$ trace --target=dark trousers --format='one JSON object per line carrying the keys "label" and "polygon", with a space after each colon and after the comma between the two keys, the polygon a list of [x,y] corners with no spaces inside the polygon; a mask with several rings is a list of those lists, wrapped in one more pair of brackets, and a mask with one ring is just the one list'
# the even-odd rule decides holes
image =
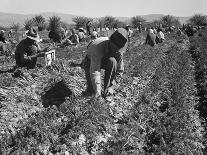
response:
{"label": "dark trousers", "polygon": [[34,58],[30,60],[26,59],[23,59],[22,61],[20,54],[15,54],[16,66],[19,67],[27,67],[27,69],[31,69],[35,68],[37,60],[37,58]]}
{"label": "dark trousers", "polygon": [[[104,69],[105,70],[104,83],[104,90],[105,90],[113,85],[113,82],[115,78],[117,71],[117,61],[115,57],[109,56],[111,57],[104,57],[101,62],[101,69]],[[85,58],[83,66],[84,66],[85,74],[87,82],[87,91],[92,94],[96,92],[93,89],[93,88],[90,75],[90,60],[86,55],[86,58]]]}

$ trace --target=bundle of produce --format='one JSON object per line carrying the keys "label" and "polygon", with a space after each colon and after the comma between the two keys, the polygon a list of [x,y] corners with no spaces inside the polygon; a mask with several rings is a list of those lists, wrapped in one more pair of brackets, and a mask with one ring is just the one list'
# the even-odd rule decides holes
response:
{"label": "bundle of produce", "polygon": [[49,105],[54,105],[58,106],[64,102],[66,98],[67,97],[71,97],[73,93],[72,92],[68,86],[63,78],[59,77],[55,77],[54,79],[50,79],[49,83],[48,84],[44,89],[44,92],[42,96],[41,97],[43,106],[46,107],[51,106]]}

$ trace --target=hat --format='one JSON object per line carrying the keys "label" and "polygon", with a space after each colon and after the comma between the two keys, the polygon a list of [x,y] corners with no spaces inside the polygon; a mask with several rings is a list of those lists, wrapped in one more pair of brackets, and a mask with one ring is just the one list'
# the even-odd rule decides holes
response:
{"label": "hat", "polygon": [[2,30],[0,32],[3,33],[6,31]]}
{"label": "hat", "polygon": [[79,28],[79,32],[80,31],[84,32],[84,29],[83,28]]}
{"label": "hat", "polygon": [[127,37],[128,35],[127,31],[123,28],[118,28],[111,36],[109,40],[115,44],[119,49],[123,48],[127,41]]}
{"label": "hat", "polygon": [[27,38],[34,40],[38,42],[42,41],[41,40],[35,29],[32,28],[27,32],[26,33]]}
{"label": "hat", "polygon": [[153,33],[153,30],[151,28],[147,31],[150,33]]}

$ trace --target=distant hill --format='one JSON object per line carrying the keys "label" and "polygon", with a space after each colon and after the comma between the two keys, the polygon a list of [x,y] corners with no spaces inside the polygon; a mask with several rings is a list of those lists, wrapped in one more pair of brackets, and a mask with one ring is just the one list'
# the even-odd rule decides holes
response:
{"label": "distant hill", "polygon": [[[62,21],[69,23],[67,24],[71,24],[73,23],[72,18],[76,17],[76,15],[69,14],[57,13],[51,12],[47,12],[36,14],[20,14],[8,13],[4,13],[0,12],[0,26],[9,26],[13,24],[14,23],[19,23],[23,26],[24,23],[26,19],[30,19],[34,17],[35,15],[39,15],[39,14],[43,15],[46,19],[50,19],[48,18],[55,15],[61,17]],[[146,19],[146,20],[150,22],[156,19],[159,19],[165,15],[159,14],[150,14],[148,15],[142,15],[140,16]],[[128,22],[130,21],[130,17],[115,17],[118,19],[125,22],[125,21]],[[186,23],[187,21],[190,17],[178,17],[181,23]]]}
{"label": "distant hill", "polygon": [[[161,18],[166,15],[161,14],[150,14],[148,15],[139,15],[143,18],[146,19],[147,22],[152,22],[152,21],[161,19]],[[187,16],[189,17],[175,17],[178,18],[181,23],[182,24],[186,24],[191,17],[192,16]],[[116,18],[122,21],[129,22],[130,21],[130,17],[118,17]]]}
{"label": "distant hill", "polygon": [[22,25],[23,27],[23,25],[25,21],[25,20],[33,18],[36,15],[40,15],[40,14],[47,19],[50,19],[48,18],[55,15],[61,17],[62,21],[66,22],[70,24],[72,24],[73,23],[72,18],[76,17],[76,15],[68,14],[58,13],[48,12],[36,14],[18,14],[8,13],[4,13],[0,12],[0,26],[9,26],[13,24],[14,23],[18,23]]}

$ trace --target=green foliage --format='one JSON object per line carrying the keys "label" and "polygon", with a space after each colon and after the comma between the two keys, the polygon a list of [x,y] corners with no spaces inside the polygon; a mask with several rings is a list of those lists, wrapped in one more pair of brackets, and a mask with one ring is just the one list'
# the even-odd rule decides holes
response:
{"label": "green foliage", "polygon": [[139,27],[140,23],[143,24],[144,24],[146,20],[140,16],[134,16],[133,18],[132,16],[131,22],[133,27],[135,28]]}
{"label": "green foliage", "polygon": [[26,20],[24,24],[24,28],[27,30],[30,30],[34,25],[35,27],[35,23],[33,19],[30,19]]}
{"label": "green foliage", "polygon": [[195,14],[194,16],[189,19],[189,23],[195,26],[202,26],[207,25],[207,17],[205,15],[199,14]]}
{"label": "green foliage", "polygon": [[153,21],[149,24],[153,27],[158,27],[161,23],[162,25],[162,21],[160,20],[155,20]]}
{"label": "green foliage", "polygon": [[167,15],[163,17],[162,16],[161,20],[163,24],[164,27],[174,26],[178,27],[182,26],[181,25],[178,19],[173,16],[169,15]]}
{"label": "green foliage", "polygon": [[10,28],[15,30],[17,33],[18,29],[19,31],[21,27],[19,23],[15,23],[17,24],[13,23],[10,27]]}
{"label": "green foliage", "polygon": [[51,39],[55,42],[61,42],[62,38],[61,28],[63,27],[61,27],[62,21],[61,23],[61,18],[57,16],[52,16],[54,17],[50,17],[49,21],[49,25],[48,28],[50,32],[49,31],[49,35],[48,35],[50,39]]}
{"label": "green foliage", "polygon": [[38,26],[38,30],[41,31],[45,29],[46,27],[46,20],[45,19],[42,15],[38,15],[33,18],[33,19],[35,26]]}
{"label": "green foliage", "polygon": [[114,28],[120,27],[125,25],[114,17],[110,16],[107,16],[103,18],[103,22],[104,26],[105,26],[111,29]]}
{"label": "green foliage", "polygon": [[192,36],[194,37],[190,37],[191,46],[190,51],[191,54],[194,62],[195,64],[195,78],[196,82],[197,94],[199,103],[198,104],[196,107],[199,111],[200,117],[204,120],[203,125],[203,126],[205,129],[204,137],[205,153],[207,152],[206,145],[207,147],[207,140],[206,142],[207,135],[206,131],[207,125],[206,126],[207,114],[207,104],[206,106],[207,98],[206,93],[207,91],[206,86],[207,80],[206,82],[207,70],[207,66],[206,68],[207,60],[207,55],[206,51],[207,47],[207,31],[205,30],[200,30],[197,35]]}
{"label": "green foliage", "polygon": [[[49,101],[59,103],[62,96],[66,92],[63,86],[67,86],[76,94],[80,94],[81,91],[85,89],[85,80],[84,73],[79,67],[73,68],[70,66],[71,60],[80,63],[85,55],[82,51],[86,49],[87,45],[58,50],[56,64],[48,68],[38,68],[37,70],[25,71],[27,73],[9,83],[12,78],[5,74],[1,75],[3,80],[0,85],[2,89],[0,94],[5,87],[10,87],[8,102],[4,105],[10,105],[11,96],[17,93],[28,92],[15,97],[16,101],[22,100],[27,105],[35,104],[33,96],[37,96],[36,100],[41,99],[36,104],[40,105],[40,111],[28,114],[28,118],[18,122],[16,134],[14,134],[10,131],[5,133],[0,140],[0,153],[15,154],[22,152],[29,154],[42,154],[44,149],[48,152],[60,154],[63,144],[66,145],[66,149],[72,154],[106,154],[110,155],[137,154],[141,155],[152,154],[162,155],[167,154],[193,154],[197,155],[202,154],[202,131],[201,122],[198,116],[198,112],[194,107],[197,103],[196,91],[194,75],[196,66],[192,61],[191,56],[188,52],[189,45],[188,38],[184,36],[178,37],[172,33],[166,36],[166,41],[153,47],[151,47],[143,44],[145,37],[139,34],[134,35],[129,46],[129,52],[125,53],[124,57],[125,63],[125,71],[122,77],[116,77],[117,86],[115,89],[115,95],[104,100],[91,97],[76,96],[66,97],[61,105],[44,108],[42,106],[41,96],[53,87],[60,86],[47,98],[58,97]],[[11,90],[21,85],[21,89],[12,93]],[[35,91],[31,93],[32,85],[37,85]],[[206,42],[205,35],[201,33],[200,37]],[[14,103],[17,106],[22,102]],[[207,48],[202,47],[203,51]],[[6,61],[1,63],[5,65]],[[32,108],[27,111],[30,112]]]}
{"label": "green foliage", "polygon": [[82,27],[83,28],[87,27],[86,26],[86,24],[88,21],[92,21],[92,19],[82,16],[78,16],[74,18],[73,17],[73,21],[76,25],[76,27],[77,29]]}
{"label": "green foliage", "polygon": [[61,26],[61,18],[57,16],[52,16],[54,17],[50,17],[49,20],[49,24],[48,28],[50,31],[54,31],[60,28]]}

